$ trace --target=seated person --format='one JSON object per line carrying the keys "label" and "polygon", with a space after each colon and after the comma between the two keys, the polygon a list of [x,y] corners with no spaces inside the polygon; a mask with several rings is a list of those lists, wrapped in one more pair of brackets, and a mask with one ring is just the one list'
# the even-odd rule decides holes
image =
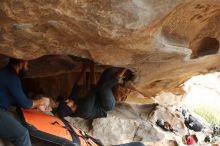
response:
{"label": "seated person", "polygon": [[92,119],[102,117],[106,117],[107,115],[107,111],[109,111],[113,109],[115,105],[115,98],[113,94],[112,88],[121,80],[125,78],[124,76],[127,69],[119,68],[109,68],[105,69],[100,78],[97,84],[96,85],[96,80],[94,68],[94,64],[90,65],[92,86],[90,90],[85,96],[78,98],[77,98],[83,84],[83,76],[85,75],[87,68],[85,64],[84,65],[80,77],[74,86],[72,90],[72,92],[69,98],[60,102],[57,111],[58,116],[61,118],[68,116],[85,118],[86,119]]}

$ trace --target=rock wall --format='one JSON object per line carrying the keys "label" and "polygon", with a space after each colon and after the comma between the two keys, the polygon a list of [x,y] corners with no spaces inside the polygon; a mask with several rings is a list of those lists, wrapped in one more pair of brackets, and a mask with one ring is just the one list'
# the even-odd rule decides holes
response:
{"label": "rock wall", "polygon": [[220,66],[218,54],[219,50],[219,31],[218,27],[219,21],[219,0],[196,0],[192,1],[186,0],[159,0],[155,1],[149,0],[125,0],[121,1],[113,0],[98,0],[94,1],[88,0],[75,0],[71,1],[65,0],[37,0],[29,1],[13,0],[9,1],[5,0],[1,0],[0,11],[0,54],[25,59],[35,59],[41,56],[54,54],[78,56],[92,60],[99,64],[125,67],[132,69],[138,76],[137,80],[133,83],[133,87],[138,91],[147,97],[151,97],[162,90],[166,91],[170,91],[176,94],[183,94],[180,85],[187,79],[194,75],[209,72],[213,70],[217,70]]}
{"label": "rock wall", "polygon": [[[182,143],[181,138],[185,133],[184,125],[181,117],[179,113],[154,104],[148,105],[142,105],[123,103],[119,103],[113,111],[109,113],[107,118],[99,118],[92,121],[80,119],[81,118],[73,118],[67,117],[66,119],[73,125],[89,133],[95,137],[101,139],[104,145],[112,145],[126,143],[136,141],[140,141],[147,145],[153,145],[157,144],[160,145],[164,144],[168,145],[169,143],[175,146]],[[170,122],[177,131],[178,129],[178,136],[172,133],[163,131],[163,130],[155,125],[157,118],[162,118]]]}
{"label": "rock wall", "polygon": [[[184,119],[181,113],[178,111],[179,107],[173,106],[166,106],[154,104],[143,105],[127,103],[119,103],[112,112],[109,112],[107,118],[99,118],[92,121],[85,120],[78,118],[72,118],[68,117],[66,118],[72,125],[77,127],[81,129],[102,140],[105,145],[111,145],[118,144],[135,141],[141,141],[147,146],[184,146],[186,145],[183,137],[188,134],[188,130],[184,124]],[[192,134],[196,134],[198,141],[196,145],[200,146],[211,145],[215,143],[219,145],[220,139],[219,137],[214,143],[205,143],[204,140],[208,134],[212,133],[212,129],[210,125],[201,117],[192,112],[192,115],[199,119],[203,123],[204,129],[200,132],[189,131]],[[157,119],[163,119],[171,124],[172,128],[176,130],[176,132],[165,131],[161,128],[156,125]]]}
{"label": "rock wall", "polygon": [[217,53],[219,48],[220,34],[219,36],[218,24],[220,21],[220,15],[219,8],[220,4],[218,0],[204,1],[198,0],[200,1],[195,1],[180,5],[176,8],[176,11],[171,12],[171,13],[164,22],[162,26],[162,31],[166,38],[172,42],[172,41],[177,44],[184,45],[192,49],[193,57],[198,57],[201,55],[205,55],[209,54],[206,50],[199,50],[203,47],[199,45],[202,45],[208,44],[210,45],[206,49],[210,51],[212,51],[213,46],[211,46],[216,44],[212,42],[210,43],[208,42],[213,40],[209,40],[204,44],[202,44],[205,38],[212,38],[216,40],[217,50],[212,53],[210,52],[210,54],[213,54]]}

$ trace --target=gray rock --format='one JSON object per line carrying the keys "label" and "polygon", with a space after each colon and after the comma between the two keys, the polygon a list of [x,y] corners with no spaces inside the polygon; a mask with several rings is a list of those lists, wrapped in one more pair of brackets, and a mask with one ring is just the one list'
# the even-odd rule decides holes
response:
{"label": "gray rock", "polygon": [[92,125],[92,120],[86,120],[81,118],[75,117],[74,118],[70,117],[66,117],[65,119],[70,122],[71,126],[73,126],[88,133],[90,133],[91,123]]}
{"label": "gray rock", "polygon": [[33,25],[29,23],[15,23],[17,24],[13,24],[13,29],[17,31],[28,29],[33,27]]}
{"label": "gray rock", "polygon": [[106,118],[95,119],[92,124],[93,126],[93,136],[97,138],[101,139],[104,144],[107,145],[114,144],[112,145],[123,143],[127,143],[133,141],[134,136],[139,126],[139,124],[138,122],[134,120],[122,119],[120,117],[110,116]]}

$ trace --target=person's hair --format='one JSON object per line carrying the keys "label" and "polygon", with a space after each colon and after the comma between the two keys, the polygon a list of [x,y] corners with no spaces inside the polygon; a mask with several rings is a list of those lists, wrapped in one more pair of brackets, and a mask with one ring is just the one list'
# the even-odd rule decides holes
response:
{"label": "person's hair", "polygon": [[18,59],[14,58],[10,58],[8,64],[9,66],[14,67],[25,61],[25,60]]}

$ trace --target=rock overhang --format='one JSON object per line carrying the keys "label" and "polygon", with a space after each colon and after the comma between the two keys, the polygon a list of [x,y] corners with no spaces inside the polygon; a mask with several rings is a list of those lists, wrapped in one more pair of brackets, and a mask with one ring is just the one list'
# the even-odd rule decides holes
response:
{"label": "rock overhang", "polygon": [[[215,38],[219,43],[219,30],[216,28],[219,21],[219,0],[211,0],[207,1],[203,0],[190,1],[184,0],[148,1],[144,0],[138,1],[126,1],[120,2],[112,0],[110,1],[91,1],[87,0],[71,1],[65,1],[55,0],[53,1],[2,1],[0,8],[0,18],[1,22],[0,37],[0,53],[12,57],[24,59],[35,59],[45,55],[71,55],[89,59],[99,64],[125,67],[134,70],[138,77],[133,84],[136,90],[140,92],[147,97],[152,96],[161,91],[170,91],[181,94],[180,90],[174,90],[186,80],[195,74],[206,73],[213,69],[217,70],[219,66],[218,48],[210,54],[198,55],[198,47],[202,39],[206,37]],[[194,59],[186,56],[193,56],[195,53],[198,57]],[[163,39],[167,40],[165,45]]]}

